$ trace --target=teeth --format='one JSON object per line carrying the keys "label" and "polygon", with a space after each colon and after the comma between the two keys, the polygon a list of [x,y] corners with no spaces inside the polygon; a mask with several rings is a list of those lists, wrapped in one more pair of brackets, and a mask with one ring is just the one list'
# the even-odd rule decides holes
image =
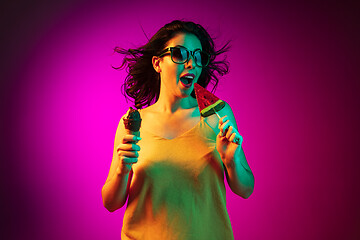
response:
{"label": "teeth", "polygon": [[190,75],[186,75],[180,78],[180,80],[186,85],[191,84],[194,79],[194,77]]}

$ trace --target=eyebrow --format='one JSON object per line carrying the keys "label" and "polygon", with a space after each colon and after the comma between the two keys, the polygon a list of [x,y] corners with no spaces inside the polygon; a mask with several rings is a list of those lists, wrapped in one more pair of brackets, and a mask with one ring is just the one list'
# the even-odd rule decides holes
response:
{"label": "eyebrow", "polygon": [[[181,47],[185,48],[189,50],[189,49],[184,46],[180,45],[175,45],[175,47]],[[192,51],[193,52],[197,50],[203,51],[201,50],[203,49],[197,48]]]}

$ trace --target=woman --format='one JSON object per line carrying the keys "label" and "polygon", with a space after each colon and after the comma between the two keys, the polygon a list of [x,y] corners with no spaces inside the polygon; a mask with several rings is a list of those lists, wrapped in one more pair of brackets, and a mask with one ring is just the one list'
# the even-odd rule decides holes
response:
{"label": "woman", "polygon": [[128,65],[129,74],[124,85],[126,95],[135,100],[135,106],[140,109],[142,124],[140,131],[141,139],[125,132],[123,120],[121,119],[116,132],[113,157],[108,177],[102,191],[104,206],[111,212],[122,207],[128,198],[128,202],[123,221],[121,239],[234,239],[226,207],[224,173],[232,192],[246,199],[251,195],[254,185],[254,178],[246,160],[242,147],[234,139],[242,139],[237,130],[237,126],[231,108],[227,104],[220,112],[221,120],[215,114],[205,118],[201,117],[196,99],[192,95],[195,82],[205,87],[212,81],[218,81],[215,71],[221,75],[227,73],[227,65],[225,61],[216,62],[215,57],[227,50],[227,45],[218,51],[214,51],[214,42],[203,27],[192,22],[173,21],[160,29],[145,46],[131,50],[116,49],[119,53],[128,54],[123,63]]}

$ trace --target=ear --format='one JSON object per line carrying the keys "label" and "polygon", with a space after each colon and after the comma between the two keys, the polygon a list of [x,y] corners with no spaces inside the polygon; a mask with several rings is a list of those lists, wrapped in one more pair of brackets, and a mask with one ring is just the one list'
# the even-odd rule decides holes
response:
{"label": "ear", "polygon": [[160,61],[162,59],[156,56],[153,56],[152,59],[152,64],[155,71],[159,73],[161,72]]}

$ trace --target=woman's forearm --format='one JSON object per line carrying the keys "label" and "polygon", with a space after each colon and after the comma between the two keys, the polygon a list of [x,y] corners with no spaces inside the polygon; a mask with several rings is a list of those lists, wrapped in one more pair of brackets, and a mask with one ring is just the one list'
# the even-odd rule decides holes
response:
{"label": "woman's forearm", "polygon": [[125,204],[127,197],[128,193],[128,189],[129,173],[125,173],[123,174],[118,171],[115,171],[117,172],[113,175],[112,179],[105,183],[102,189],[102,193],[103,203],[105,207],[108,211],[112,212],[120,208]]}
{"label": "woman's forearm", "polygon": [[[244,198],[248,198],[252,193],[254,188],[254,178],[253,174],[251,170],[248,166],[245,156],[242,154],[239,155],[233,159],[228,166],[224,166],[226,167],[226,174],[227,180],[232,191],[236,194]],[[245,160],[246,164],[244,162]]]}

